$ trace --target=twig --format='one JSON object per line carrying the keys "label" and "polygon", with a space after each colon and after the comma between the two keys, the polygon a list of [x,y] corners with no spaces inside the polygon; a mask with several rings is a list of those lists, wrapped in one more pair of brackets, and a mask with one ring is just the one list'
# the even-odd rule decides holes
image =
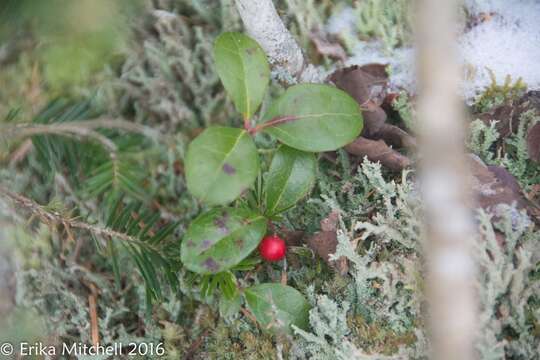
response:
{"label": "twig", "polygon": [[99,336],[98,318],[97,313],[97,290],[94,284],[90,283],[91,294],[88,296],[89,306],[90,319],[91,331],[91,338],[93,346],[98,346],[100,341]]}
{"label": "twig", "polygon": [[184,358],[187,360],[192,359],[195,352],[201,345],[205,337],[209,335],[209,331],[207,328],[190,347],[186,353]]}
{"label": "twig", "polygon": [[34,216],[36,216],[44,223],[48,225],[61,224],[66,224],[71,228],[85,230],[95,235],[108,238],[116,238],[125,241],[149,247],[152,245],[141,241],[129,235],[105,227],[101,227],[83,222],[78,220],[66,218],[57,212],[48,210],[34,201],[19,194],[10,191],[6,188],[0,185],[0,196],[11,200],[16,204],[28,211]]}
{"label": "twig", "polygon": [[11,154],[9,163],[11,168],[17,164],[25,158],[27,154],[31,151],[33,145],[31,140],[27,139]]}
{"label": "twig", "polygon": [[69,131],[75,127],[91,130],[102,128],[122,130],[141,134],[151,138],[156,138],[160,136],[160,133],[154,129],[124,119],[104,117],[88,120],[61,122],[55,122],[47,124],[26,123],[7,126],[2,126],[2,132],[8,136],[25,136],[38,135],[47,131],[48,128],[58,131],[65,129]]}
{"label": "twig", "polygon": [[79,121],[63,122],[59,122],[47,124],[26,123],[0,127],[3,139],[10,140],[38,135],[50,134],[66,136],[85,137],[90,138],[98,142],[108,150],[112,159],[116,158],[117,147],[114,142],[105,136],[95,130],[102,128],[122,130],[130,132],[139,133],[155,140],[158,138],[160,133],[153,129],[126,120],[103,117],[95,119]]}
{"label": "twig", "polygon": [[250,320],[256,325],[258,325],[258,323],[254,315],[247,309],[243,307],[241,307],[241,312],[242,312],[244,316]]}

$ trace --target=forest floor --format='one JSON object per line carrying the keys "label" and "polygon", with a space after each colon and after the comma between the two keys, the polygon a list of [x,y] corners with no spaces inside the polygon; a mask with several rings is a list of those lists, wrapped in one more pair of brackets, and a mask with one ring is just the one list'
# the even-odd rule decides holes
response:
{"label": "forest floor", "polygon": [[[144,11],[132,20],[129,39],[118,56],[84,77],[75,79],[63,73],[72,69],[51,68],[52,58],[42,56],[33,33],[0,44],[0,316],[0,340],[38,342],[54,345],[78,342],[90,344],[136,343],[163,344],[165,359],[426,359],[429,350],[424,328],[423,265],[419,215],[422,207],[416,188],[414,166],[415,95],[408,0],[330,1],[276,0],[280,15],[312,63],[326,72],[332,81],[362,104],[370,102],[363,136],[370,142],[320,154],[316,184],[309,196],[275,222],[277,232],[285,238],[288,248],[286,262],[264,263],[255,255],[250,267],[234,273],[239,286],[264,282],[286,283],[302,293],[311,305],[309,329],[278,335],[266,333],[243,304],[226,300],[216,291],[210,294],[203,290],[209,280],[185,270],[180,261],[180,242],[190,222],[206,209],[187,192],[184,176],[184,158],[188,142],[209,125],[242,126],[213,69],[212,41],[222,32],[243,30],[233,1],[147,0]],[[510,7],[499,1],[467,1],[462,14],[460,43],[465,71],[463,94],[470,120],[468,140],[474,188],[478,199],[475,215],[479,229],[475,248],[480,308],[477,348],[481,359],[537,359],[540,352],[540,133],[540,68],[533,62],[540,58],[538,41],[540,34],[538,1],[518,1]],[[64,124],[85,128],[66,137],[53,133],[16,137],[7,129]],[[256,135],[263,168],[269,166],[275,141],[265,135]],[[94,130],[87,120],[125,119],[122,128]],[[274,78],[270,93],[283,93],[283,86]],[[158,358],[150,353],[136,358]]]}

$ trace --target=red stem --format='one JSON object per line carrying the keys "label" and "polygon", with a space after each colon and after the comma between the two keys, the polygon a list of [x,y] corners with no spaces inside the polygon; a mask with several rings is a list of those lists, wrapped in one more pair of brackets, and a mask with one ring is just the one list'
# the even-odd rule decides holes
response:
{"label": "red stem", "polygon": [[250,134],[254,134],[264,129],[265,128],[296,120],[299,117],[295,116],[284,116],[282,117],[278,117],[274,118],[267,122],[258,125],[254,127],[250,127],[246,128]]}

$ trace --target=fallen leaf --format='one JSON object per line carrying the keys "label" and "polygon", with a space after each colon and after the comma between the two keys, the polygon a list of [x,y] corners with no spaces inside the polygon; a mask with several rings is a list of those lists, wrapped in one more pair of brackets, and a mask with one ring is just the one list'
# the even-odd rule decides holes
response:
{"label": "fallen leaf", "polygon": [[314,234],[307,239],[307,245],[319,256],[332,267],[334,267],[342,276],[348,272],[348,263],[346,257],[341,257],[334,261],[330,261],[330,255],[336,252],[338,242],[337,237],[337,230],[339,219],[339,213],[334,210],[325,218],[320,223],[321,229],[322,231]]}
{"label": "fallen leaf", "polygon": [[322,55],[325,56],[342,61],[343,62],[347,59],[347,55],[345,51],[342,46],[338,43],[329,41],[322,33],[318,32],[314,32],[310,34],[310,38],[314,45],[317,52]]}
{"label": "fallen leaf", "polygon": [[336,231],[338,227],[339,219],[339,212],[335,210],[333,210],[327,217],[320,221],[321,230],[324,231]]}
{"label": "fallen leaf", "polygon": [[304,238],[305,234],[303,231],[297,230],[291,230],[283,228],[282,229],[281,227],[279,232],[284,240],[287,246],[287,247],[294,246],[301,246],[304,242]]}
{"label": "fallen leaf", "polygon": [[522,190],[514,176],[507,171],[504,167],[498,166],[488,166],[483,163],[481,159],[474,155],[470,155],[470,167],[473,178],[473,189],[475,196],[477,205],[493,216],[493,220],[496,221],[500,218],[500,209],[499,205],[503,204],[511,206],[516,205],[517,210],[526,210],[531,219],[539,224],[540,220],[540,208],[526,198]]}
{"label": "fallen leaf", "polygon": [[387,118],[386,114],[382,108],[378,106],[372,106],[371,109],[367,109],[362,111],[363,118],[364,122],[364,126],[363,130],[361,134],[366,138],[373,139],[377,137],[385,123]]}
{"label": "fallen leaf", "polygon": [[390,147],[382,140],[371,140],[363,137],[359,137],[353,142],[345,146],[344,149],[350,154],[361,157],[366,157],[371,161],[375,162],[379,161],[384,166],[395,171],[399,171],[411,165],[412,163],[410,159]]}
{"label": "fallen leaf", "polygon": [[496,128],[500,135],[501,139],[503,139],[516,132],[520,123],[522,114],[528,111],[532,110],[539,114],[540,114],[540,91],[529,91],[519,99],[509,103],[497,107],[490,111],[473,116],[483,121],[487,126],[493,121],[497,121]]}
{"label": "fallen leaf", "polygon": [[388,64],[372,63],[371,63],[360,66],[360,69],[369,74],[380,80],[388,81],[388,74],[387,70]]}
{"label": "fallen leaf", "polygon": [[335,253],[337,245],[337,236],[336,231],[322,231],[310,236],[307,240],[307,245],[318,255],[322,258],[325,262],[330,263],[329,255]]}
{"label": "fallen leaf", "polygon": [[380,64],[370,64],[362,66],[353,66],[335,71],[329,78],[337,87],[343,90],[353,97],[361,106],[364,122],[364,126],[361,135],[362,137],[373,140],[384,140],[385,143],[399,148],[404,147],[411,149],[415,149],[416,145],[415,139],[402,129],[396,126],[386,123],[387,115],[381,106],[387,97],[386,90],[388,77],[386,73],[386,65]]}
{"label": "fallen leaf", "polygon": [[515,107],[511,105],[502,105],[488,112],[482,113],[474,116],[484,122],[488,127],[494,121],[496,121],[495,127],[499,133],[502,139],[517,131],[517,127],[520,121],[513,121],[514,117]]}
{"label": "fallen leaf", "polygon": [[384,140],[388,144],[392,145],[399,148],[406,148],[410,150],[415,150],[417,145],[416,139],[410,135],[404,130],[396,126],[389,124],[384,124],[379,130],[377,137]]}
{"label": "fallen leaf", "polygon": [[529,158],[535,162],[540,163],[540,123],[537,123],[531,127],[528,132],[527,139],[527,146]]}
{"label": "fallen leaf", "polygon": [[329,76],[329,80],[342,90],[346,92],[350,95],[361,105],[367,102],[368,100],[378,98],[380,94],[374,93],[375,89],[382,93],[386,86],[387,78],[377,77],[363,70],[360,66],[355,65],[350,67],[339,69],[337,70]]}

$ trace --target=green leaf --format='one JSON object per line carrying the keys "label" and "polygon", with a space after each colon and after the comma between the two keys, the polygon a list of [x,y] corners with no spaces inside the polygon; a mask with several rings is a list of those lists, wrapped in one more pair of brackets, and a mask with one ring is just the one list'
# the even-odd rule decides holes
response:
{"label": "green leaf", "polygon": [[289,208],[309,193],[315,180],[315,173],[317,164],[315,154],[301,151],[282,145],[275,154],[271,163],[265,187],[267,213],[271,215],[281,212]]}
{"label": "green leaf", "polygon": [[303,295],[294,288],[276,283],[270,284],[262,284],[246,289],[244,293],[248,307],[262,326],[262,328],[274,333],[292,333],[291,325],[293,324],[302,329],[307,329],[309,321],[309,305]]}
{"label": "green leaf", "polygon": [[268,85],[270,77],[270,71],[268,62],[264,52],[257,42],[247,36],[240,33],[227,32],[220,35],[216,40],[214,47],[214,55],[217,72],[227,92],[232,98],[237,110],[242,113],[245,119],[249,119],[253,115],[260,105],[262,101]]}
{"label": "green leaf", "polygon": [[181,259],[187,269],[197,273],[206,274],[218,273],[236,265],[248,256],[255,249],[266,232],[266,218],[249,210],[230,208],[216,208],[200,216],[192,222],[182,242],[181,249]]}
{"label": "green leaf", "polygon": [[242,297],[238,294],[237,294],[231,298],[228,298],[224,296],[220,297],[219,304],[219,312],[222,317],[227,318],[231,318],[239,312],[241,308],[241,303]]}
{"label": "green leaf", "polygon": [[251,187],[257,175],[259,167],[258,154],[254,142],[246,131],[239,129],[224,127],[210,127],[192,141],[188,148],[186,159],[186,171],[187,187],[193,195],[209,205],[224,205],[234,200],[244,191]]}
{"label": "green leaf", "polygon": [[299,84],[291,87],[277,100],[273,104],[263,118],[265,122],[273,121],[274,125],[268,124],[264,131],[274,136],[282,142],[296,149],[311,152],[333,151],[353,141],[360,134],[363,124],[362,116],[357,102],[346,93],[332,86],[319,84]]}

